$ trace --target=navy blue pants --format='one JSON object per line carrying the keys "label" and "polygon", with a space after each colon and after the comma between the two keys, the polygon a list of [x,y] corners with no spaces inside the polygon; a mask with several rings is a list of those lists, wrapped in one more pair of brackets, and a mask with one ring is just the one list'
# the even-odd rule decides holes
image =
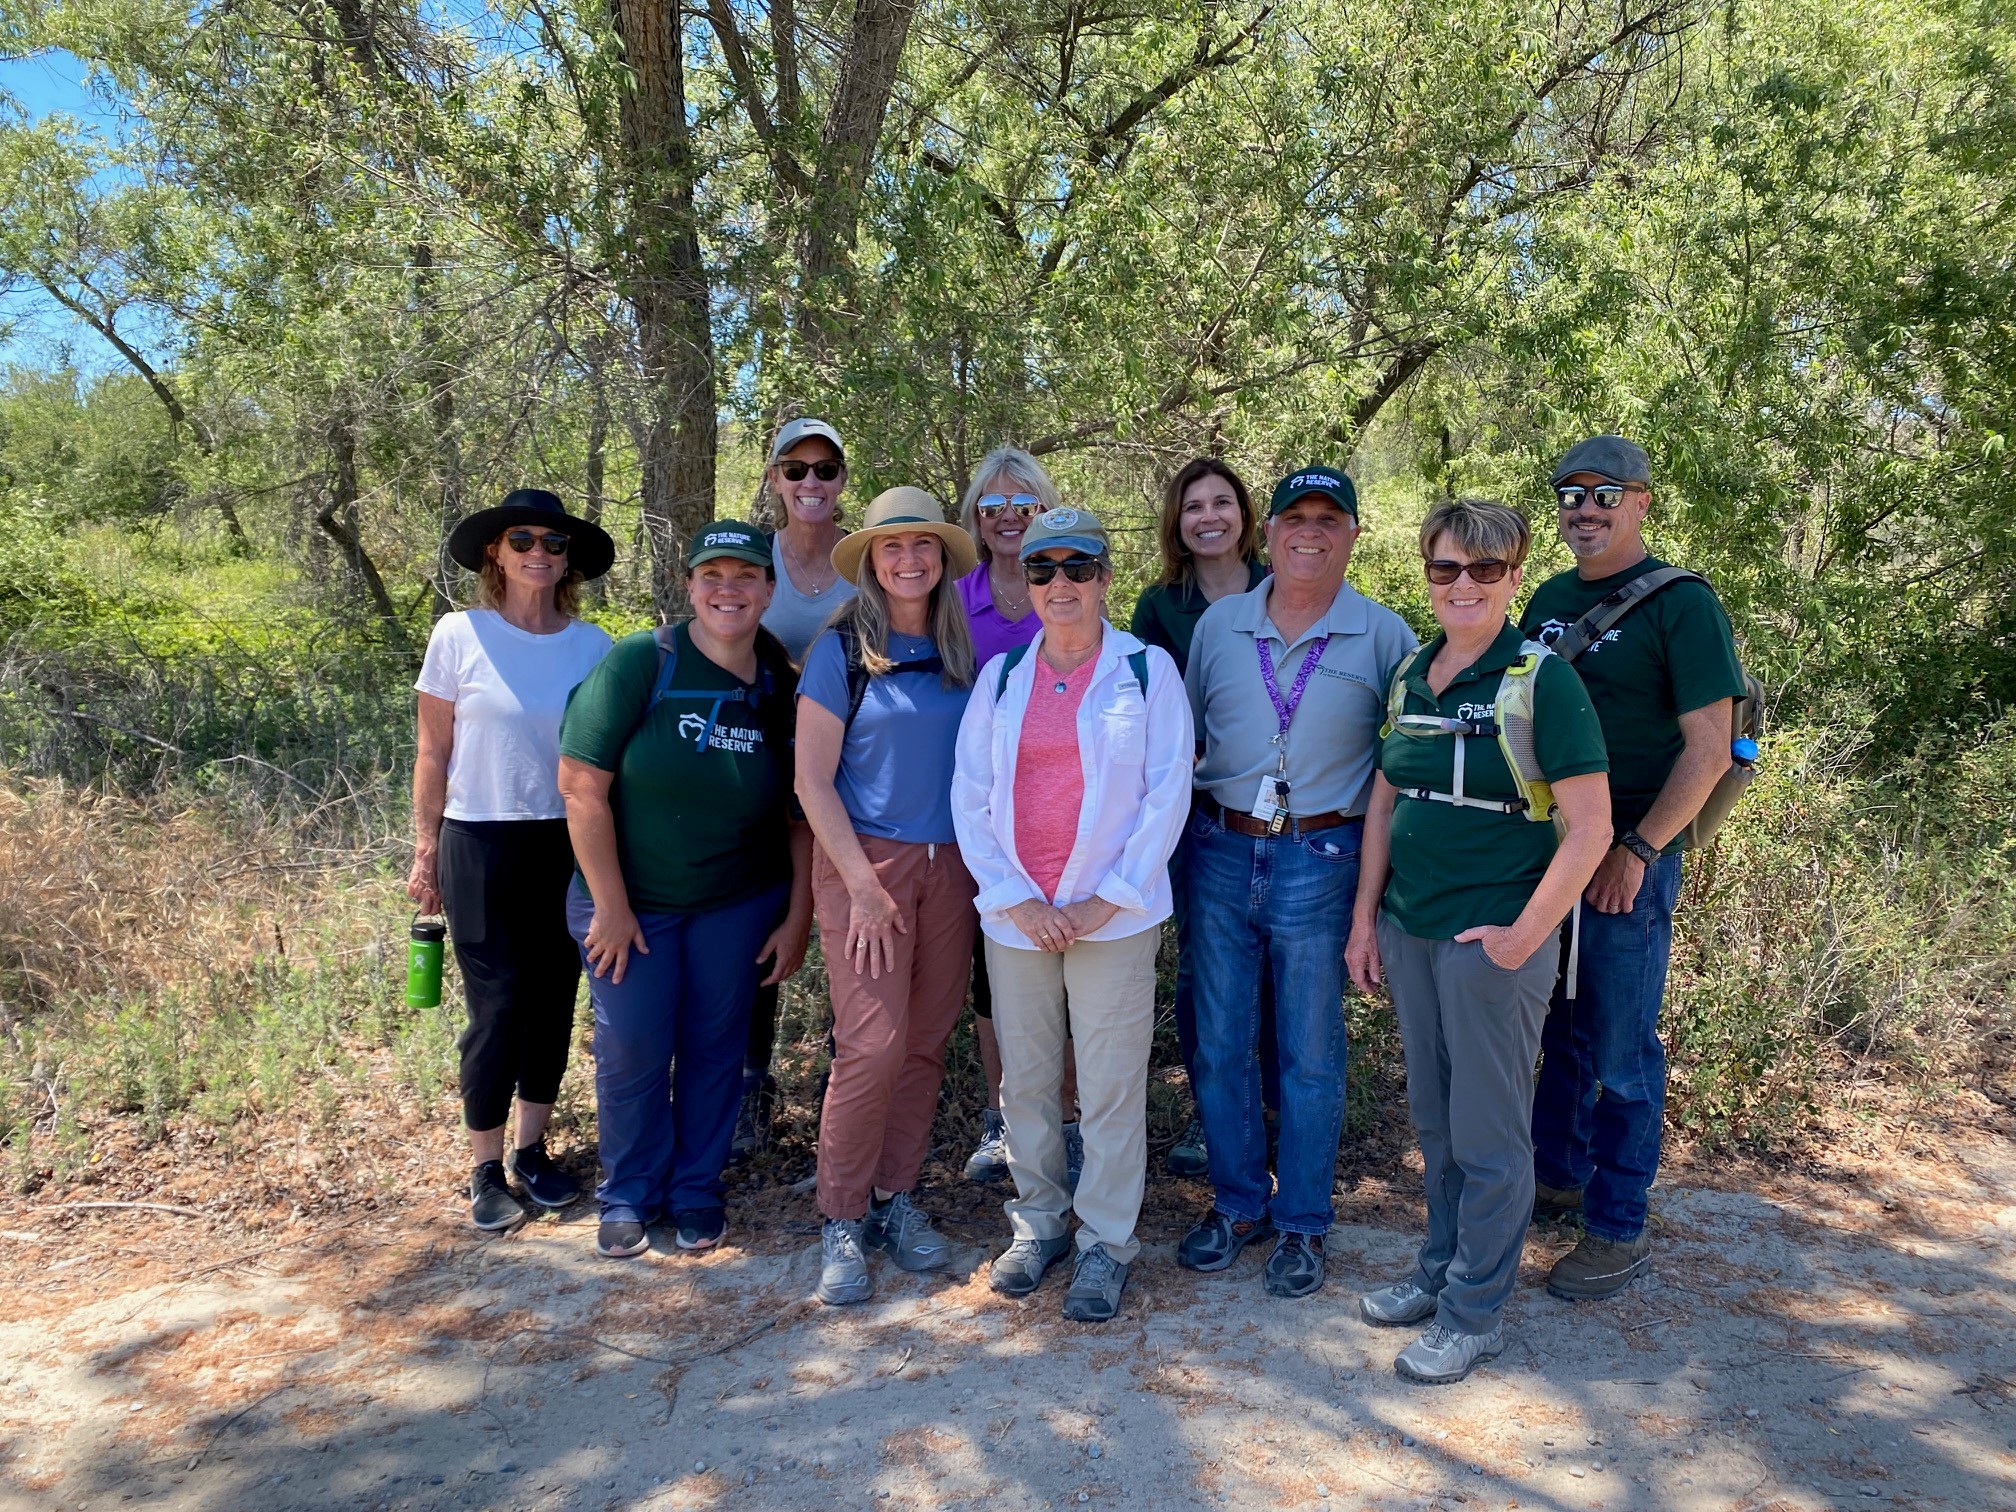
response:
{"label": "navy blue pants", "polygon": [[[787,910],[789,885],[779,884],[749,899],[712,911],[636,915],[650,953],[630,952],[623,982],[587,975],[593,1012],[600,1157],[603,1177],[597,1193],[603,1220],[645,1222],[723,1208],[723,1184],[741,1092],[751,1004],[760,974],[756,953]],[[594,908],[578,879],[568,893],[567,924],[577,944],[585,940]]]}

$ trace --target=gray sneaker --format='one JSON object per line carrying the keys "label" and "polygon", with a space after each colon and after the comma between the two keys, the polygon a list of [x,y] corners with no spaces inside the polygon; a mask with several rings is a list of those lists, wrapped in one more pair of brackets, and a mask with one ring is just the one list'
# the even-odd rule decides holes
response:
{"label": "gray sneaker", "polygon": [[1068,1252],[1071,1243],[1067,1235],[1051,1239],[1017,1239],[990,1265],[990,1287],[995,1292],[1013,1296],[1028,1295],[1037,1289],[1047,1271]]}
{"label": "gray sneaker", "polygon": [[983,1124],[982,1136],[965,1165],[964,1174],[968,1180],[992,1182],[1007,1177],[1008,1169],[1004,1118],[997,1109],[984,1109],[982,1114]]}
{"label": "gray sneaker", "polygon": [[929,1216],[913,1204],[908,1193],[896,1193],[886,1204],[872,1201],[862,1234],[865,1245],[886,1251],[900,1268],[912,1272],[926,1272],[941,1269],[949,1263],[949,1248],[944,1239],[932,1226]]}
{"label": "gray sneaker", "polygon": [[1169,1150],[1166,1159],[1166,1170],[1173,1176],[1195,1178],[1208,1174],[1208,1153],[1200,1118],[1193,1113],[1183,1132]]}
{"label": "gray sneaker", "polygon": [[1438,1305],[1437,1297],[1407,1280],[1361,1296],[1359,1311],[1364,1321],[1375,1326],[1395,1326],[1412,1324],[1434,1315]]}
{"label": "gray sneaker", "polygon": [[866,1301],[872,1296],[873,1283],[862,1247],[862,1233],[865,1220],[827,1219],[821,1228],[822,1270],[814,1295],[825,1305],[848,1305]]}
{"label": "gray sneaker", "polygon": [[1436,1322],[1395,1358],[1395,1371],[1404,1378],[1426,1384],[1448,1384],[1462,1380],[1479,1364],[1500,1354],[1504,1346],[1504,1332],[1502,1326],[1483,1336],[1457,1334]]}
{"label": "gray sneaker", "polygon": [[1080,1124],[1076,1120],[1062,1124],[1061,1129],[1065,1144],[1067,1167],[1067,1189],[1074,1195],[1081,1179],[1084,1163],[1084,1143]]}
{"label": "gray sneaker", "polygon": [[1130,1267],[1114,1260],[1101,1244],[1095,1244],[1079,1253],[1062,1311],[1064,1319],[1082,1322],[1105,1322],[1115,1317]]}

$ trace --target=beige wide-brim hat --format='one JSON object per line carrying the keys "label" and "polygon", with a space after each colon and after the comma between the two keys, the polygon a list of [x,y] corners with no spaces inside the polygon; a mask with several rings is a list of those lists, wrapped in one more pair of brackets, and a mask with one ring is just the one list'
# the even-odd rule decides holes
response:
{"label": "beige wide-brim hat", "polygon": [[977,550],[970,535],[961,527],[946,521],[942,505],[923,489],[901,485],[878,494],[867,507],[862,524],[834,546],[829,559],[843,580],[859,584],[859,575],[868,547],[879,536],[908,532],[928,533],[939,539],[946,561],[948,577],[963,577],[977,566]]}

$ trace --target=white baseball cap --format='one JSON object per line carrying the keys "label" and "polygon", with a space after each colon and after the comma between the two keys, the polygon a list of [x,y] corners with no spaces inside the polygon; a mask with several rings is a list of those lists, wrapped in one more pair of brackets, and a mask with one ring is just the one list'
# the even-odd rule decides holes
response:
{"label": "white baseball cap", "polygon": [[841,460],[845,461],[845,450],[838,431],[826,421],[811,417],[802,417],[788,422],[777,431],[769,456],[769,463],[774,464],[795,446],[807,439],[824,439],[832,445]]}

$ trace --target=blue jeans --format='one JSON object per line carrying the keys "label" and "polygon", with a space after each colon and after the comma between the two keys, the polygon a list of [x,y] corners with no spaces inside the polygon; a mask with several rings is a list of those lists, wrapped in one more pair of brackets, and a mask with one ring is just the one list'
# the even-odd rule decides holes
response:
{"label": "blue jeans", "polygon": [[[1180,1055],[1195,1100],[1196,1072],[1195,969],[1189,923],[1189,904],[1183,859],[1189,842],[1183,838],[1169,864],[1172,883],[1173,918],[1178,948],[1174,986],[1173,1013]],[[1263,979],[1259,1049],[1264,1107],[1277,1114],[1280,1108],[1280,1077],[1271,983]]]}
{"label": "blue jeans", "polygon": [[1629,913],[1608,915],[1582,905],[1577,998],[1565,997],[1565,981],[1557,983],[1543,1031],[1541,1066],[1532,1113],[1536,1180],[1551,1187],[1583,1190],[1583,1221],[1589,1234],[1616,1241],[1634,1240],[1645,1227],[1648,1190],[1656,1175],[1660,1156],[1666,1079],[1665,1054],[1658,1027],[1671,949],[1673,917],[1682,879],[1682,857],[1671,854],[1649,867]]}
{"label": "blue jeans", "polygon": [[[1347,1039],[1342,1003],[1346,979],[1342,956],[1357,888],[1362,825],[1353,824],[1309,833],[1254,838],[1232,833],[1200,805],[1187,823],[1185,856],[1196,1033],[1195,1092],[1204,1127],[1217,1209],[1238,1222],[1270,1216],[1280,1230],[1320,1236],[1331,1228],[1335,1165],[1343,1115]],[[1280,1073],[1281,1106],[1275,1183],[1269,1182],[1259,1054],[1263,980],[1273,988]]]}
{"label": "blue jeans", "polygon": [[[760,974],[755,954],[787,910],[789,886],[781,884],[744,901],[706,912],[637,914],[650,953],[630,952],[622,984],[589,972],[602,1181],[597,1192],[602,1220],[648,1223],[663,1217],[722,1210],[725,1190],[721,1177],[728,1160],[743,1083],[742,1071],[752,999]],[[576,943],[585,940],[594,907],[577,878],[568,895],[567,923]]]}

